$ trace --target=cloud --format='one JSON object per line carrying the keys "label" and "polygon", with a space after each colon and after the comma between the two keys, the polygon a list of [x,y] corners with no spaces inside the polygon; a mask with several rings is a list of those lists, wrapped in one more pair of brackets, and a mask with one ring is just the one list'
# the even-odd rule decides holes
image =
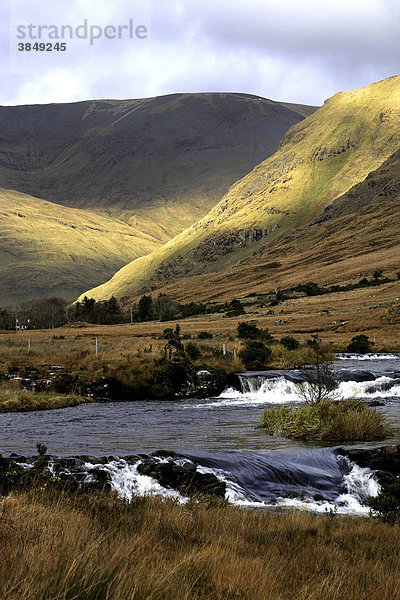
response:
{"label": "cloud", "polygon": [[[6,14],[4,6],[0,10],[1,23],[0,62],[5,75],[0,93],[0,103],[7,104],[80,100],[90,98],[121,98],[142,97],[177,92],[216,91],[241,91],[281,100],[318,104],[334,93],[363,86],[399,72],[400,62],[400,6],[397,0],[292,0],[168,0],[57,0],[20,0],[11,4],[10,15]],[[131,19],[137,24],[146,24],[149,28],[149,38],[145,40],[100,38],[91,46],[86,40],[69,40],[66,53],[17,53],[15,27],[17,23],[82,23],[84,19],[99,26],[126,24]],[[4,42],[9,37],[9,47]]]}

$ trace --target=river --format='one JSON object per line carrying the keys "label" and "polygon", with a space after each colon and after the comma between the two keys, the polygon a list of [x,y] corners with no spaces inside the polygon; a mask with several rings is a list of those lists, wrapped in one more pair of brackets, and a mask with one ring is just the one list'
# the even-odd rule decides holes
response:
{"label": "river", "polygon": [[[296,391],[298,375],[297,370],[241,374],[241,391],[228,389],[219,397],[202,400],[156,401],[92,404],[59,410],[0,415],[0,452],[6,455],[13,453],[29,455],[34,453],[37,441],[46,444],[51,454],[61,456],[89,455],[110,457],[108,469],[112,472],[113,486],[123,497],[137,493],[158,493],[171,494],[149,478],[138,474],[135,465],[129,465],[120,457],[163,449],[172,450],[195,463],[201,472],[211,471],[227,483],[227,499],[234,504],[249,506],[277,506],[304,507],[311,510],[366,514],[368,497],[379,492],[379,485],[373,473],[337,456],[334,444],[295,441],[269,436],[257,427],[264,410],[279,404],[299,401]],[[383,403],[375,409],[384,412],[391,425],[391,436],[379,443],[361,443],[356,446],[373,446],[400,442],[400,356],[389,355],[339,355],[334,365],[339,382],[339,392],[342,398],[356,397]]]}

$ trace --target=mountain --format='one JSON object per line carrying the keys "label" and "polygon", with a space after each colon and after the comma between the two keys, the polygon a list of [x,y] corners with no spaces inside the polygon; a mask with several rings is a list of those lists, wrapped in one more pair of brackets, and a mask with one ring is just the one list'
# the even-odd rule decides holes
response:
{"label": "mountain", "polygon": [[[294,235],[291,258],[301,253],[300,238],[320,216],[336,210],[339,219],[342,211],[351,211],[352,202],[344,196],[356,186],[364,182],[362,189],[368,188],[367,176],[373,171],[377,171],[388,159],[389,170],[395,167],[390,161],[400,147],[400,77],[394,77],[357,90],[334,95],[318,110],[290,129],[283,139],[277,152],[236,183],[216,206],[202,219],[159,249],[147,256],[136,260],[119,271],[106,284],[85,293],[98,299],[106,298],[113,294],[123,297],[143,288],[169,282],[174,288],[174,279],[186,278],[178,284],[181,295],[190,277],[207,274],[202,280],[219,279],[218,272],[229,278],[236,269],[251,269],[253,255],[269,256],[271,250],[281,244],[280,253],[287,253],[290,235]],[[314,257],[314,261],[323,260],[328,248],[322,238],[323,251],[317,255],[314,246],[303,249]],[[334,247],[335,261],[340,260],[342,252],[338,235],[329,238]],[[393,201],[390,214],[393,220],[398,213],[398,201]],[[349,239],[357,237],[359,247],[367,241],[354,230]],[[376,212],[375,208],[370,216],[369,228],[373,230]],[[235,289],[246,284],[256,274],[249,274]],[[332,229],[332,222],[325,226],[325,238]],[[378,236],[384,246],[387,242],[385,232]],[[363,192],[359,192],[360,203],[364,203]],[[208,283],[205,293],[211,294],[211,287]],[[310,275],[306,272],[298,274],[298,278]]]}
{"label": "mountain", "polygon": [[274,153],[285,132],[315,108],[281,103],[245,94],[206,93],[202,94],[179,94],[136,100],[98,100],[64,104],[0,107],[0,187],[26,193],[61,205],[84,209],[102,210],[133,225],[136,229],[157,238],[162,244],[206,214],[237,179],[243,176],[264,158]]}
{"label": "mountain", "polygon": [[[400,211],[400,149],[377,169],[326,208],[314,222],[302,228],[297,228],[270,243],[257,248],[257,252],[219,271],[173,280],[161,281],[157,287],[157,293],[161,291],[184,301],[227,299],[237,296],[270,292],[277,288],[286,289],[312,280],[322,285],[330,285],[336,283],[354,283],[365,277],[371,278],[374,272],[383,269],[385,274],[395,278],[400,271],[400,237],[399,233]],[[397,300],[400,282],[392,285],[392,300]]]}
{"label": "mountain", "polygon": [[281,103],[245,94],[210,93],[206,94],[180,94],[140,100],[101,100],[64,104],[0,107],[0,303],[16,302],[22,299],[57,294],[71,300],[87,288],[98,285],[117,270],[137,257],[148,254],[206,214],[236,180],[277,149],[281,138],[289,128],[314,111],[315,107]]}

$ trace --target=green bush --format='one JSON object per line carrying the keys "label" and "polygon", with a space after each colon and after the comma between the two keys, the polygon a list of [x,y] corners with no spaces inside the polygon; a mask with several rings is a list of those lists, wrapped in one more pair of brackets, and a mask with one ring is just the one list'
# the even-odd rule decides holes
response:
{"label": "green bush", "polygon": [[267,347],[260,341],[251,340],[247,342],[245,348],[240,351],[239,356],[243,363],[246,369],[251,370],[262,370],[266,368],[269,361],[271,357],[272,353],[271,349]]}
{"label": "green bush", "polygon": [[201,352],[197,345],[192,342],[190,342],[186,344],[185,349],[186,354],[190,360],[196,360],[201,357]]}
{"label": "green bush", "polygon": [[385,522],[392,524],[400,521],[400,478],[397,481],[391,484],[387,484],[383,486],[378,496],[369,499],[369,503],[372,516],[378,517]]}
{"label": "green bush", "polygon": [[270,342],[275,341],[273,337],[269,332],[268,328],[262,329],[258,328],[255,323],[245,322],[239,322],[237,328],[237,337],[240,339],[259,339],[265,342]]}
{"label": "green bush", "polygon": [[347,347],[347,351],[357,353],[363,354],[368,353],[371,349],[371,345],[368,336],[361,334],[353,337],[350,343]]}
{"label": "green bush", "polygon": [[205,331],[201,331],[197,336],[198,339],[203,340],[208,339],[212,339],[214,335],[209,332]]}
{"label": "green bush", "polygon": [[335,402],[331,400],[323,400],[316,404],[309,404],[299,407],[285,405],[280,407],[265,410],[260,426],[272,435],[281,435],[292,439],[336,441],[369,441],[383,439],[388,436],[388,428],[384,416],[373,409],[363,402],[358,400],[350,400]]}
{"label": "green bush", "polygon": [[239,322],[237,328],[237,337],[240,339],[256,339],[260,335],[261,331],[255,324],[247,322]]}
{"label": "green bush", "polygon": [[298,340],[291,336],[286,336],[282,338],[281,338],[280,342],[283,346],[289,350],[296,350],[300,347],[300,343]]}

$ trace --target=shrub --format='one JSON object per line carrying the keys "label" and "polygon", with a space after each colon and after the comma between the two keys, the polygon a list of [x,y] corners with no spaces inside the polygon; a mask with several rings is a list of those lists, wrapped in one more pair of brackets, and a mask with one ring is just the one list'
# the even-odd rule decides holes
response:
{"label": "shrub", "polygon": [[186,344],[185,349],[186,354],[190,360],[196,360],[201,356],[201,352],[197,345],[192,342],[190,342]]}
{"label": "shrub", "polygon": [[392,524],[400,521],[400,478],[396,482],[384,485],[378,495],[374,498],[370,498],[369,503],[372,516],[378,517],[385,522]]}
{"label": "shrub", "polygon": [[368,336],[362,334],[357,336],[353,337],[350,343],[347,347],[347,352],[353,352],[363,354],[367,353],[371,350],[371,345]]}
{"label": "shrub", "polygon": [[66,372],[62,372],[55,377],[52,384],[52,387],[55,392],[63,394],[75,393],[76,392],[80,382],[78,377]]}
{"label": "shrub", "polygon": [[272,354],[271,349],[265,346],[262,342],[253,340],[247,342],[245,348],[239,352],[239,356],[243,363],[246,369],[253,370],[260,370],[265,369],[267,365]]}
{"label": "shrub", "polygon": [[293,439],[299,439],[308,440],[313,439],[329,441],[369,441],[383,439],[389,434],[386,422],[382,414],[378,413],[363,402],[358,400],[349,400],[336,402],[331,400],[324,400],[317,404],[298,407],[285,405],[277,408],[265,410],[260,426],[270,434],[276,434]]}
{"label": "shrub", "polygon": [[204,331],[200,331],[197,337],[202,340],[207,339],[211,339],[213,338],[213,334],[209,333],[211,332]]}
{"label": "shrub", "polygon": [[255,324],[247,322],[239,322],[237,328],[237,337],[241,339],[256,339],[260,335],[261,331]]}
{"label": "shrub", "polygon": [[166,338],[164,339],[169,339],[173,337],[174,333],[174,331],[172,328],[168,327],[163,330],[163,335],[162,337]]}
{"label": "shrub", "polygon": [[265,342],[270,342],[275,341],[273,337],[269,332],[268,328],[262,329],[258,328],[254,323],[244,322],[239,322],[237,328],[237,337],[241,339],[261,339]]}
{"label": "shrub", "polygon": [[289,350],[295,350],[299,348],[300,346],[300,342],[293,337],[291,336],[286,336],[282,338],[281,338],[280,342],[283,346]]}
{"label": "shrub", "polygon": [[237,299],[233,299],[229,304],[227,307],[226,312],[226,316],[228,317],[232,317],[239,316],[246,313],[243,304]]}

